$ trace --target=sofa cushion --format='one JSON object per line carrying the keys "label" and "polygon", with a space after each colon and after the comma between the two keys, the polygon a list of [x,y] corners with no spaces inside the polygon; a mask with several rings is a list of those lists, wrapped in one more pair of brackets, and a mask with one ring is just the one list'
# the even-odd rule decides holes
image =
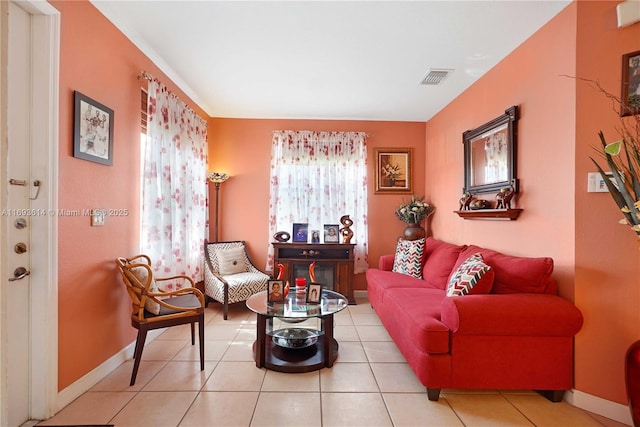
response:
{"label": "sofa cushion", "polygon": [[380,318],[385,318],[385,327],[400,349],[405,346],[414,346],[427,353],[449,353],[449,329],[440,321],[442,300],[445,299],[444,291],[437,289],[414,288],[393,288],[386,291],[383,308],[376,306],[376,310],[384,311]]}
{"label": "sofa cushion", "polygon": [[425,240],[425,261],[422,276],[425,281],[432,287],[445,290],[451,273],[460,253],[467,247],[463,245],[456,245],[438,240],[434,238],[430,237]]}
{"label": "sofa cushion", "polygon": [[457,296],[461,296],[469,294],[486,294],[490,292],[492,287],[495,275],[492,268],[484,262],[482,255],[479,252],[468,257],[450,276],[446,293],[447,297]]}
{"label": "sofa cushion", "polygon": [[519,293],[555,293],[555,287],[551,276],[554,266],[553,259],[548,257],[533,258],[527,257],[510,256],[493,250],[471,245],[461,252],[456,263],[456,268],[470,256],[475,253],[481,253],[485,263],[491,266],[496,274],[491,292],[496,294]]}
{"label": "sofa cushion", "polygon": [[408,275],[422,280],[422,263],[424,250],[425,238],[411,241],[403,239],[398,239],[392,271],[398,273]]}

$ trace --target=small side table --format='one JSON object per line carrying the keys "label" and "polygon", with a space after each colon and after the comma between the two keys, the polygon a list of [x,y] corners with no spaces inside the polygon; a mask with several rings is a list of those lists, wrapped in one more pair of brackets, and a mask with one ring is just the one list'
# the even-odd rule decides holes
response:
{"label": "small side table", "polygon": [[[334,323],[333,315],[348,306],[348,301],[346,297],[334,291],[323,290],[319,304],[306,304],[305,296],[291,292],[283,302],[267,303],[267,291],[260,292],[247,299],[246,304],[248,308],[257,314],[257,338],[253,345],[254,357],[258,368],[264,368],[276,371],[292,373],[308,372],[332,366],[337,357],[339,345],[333,336]],[[295,327],[295,323],[311,318],[319,318],[321,326],[319,330]],[[291,327],[277,330],[273,329],[273,318],[282,319],[286,322],[291,322]]]}

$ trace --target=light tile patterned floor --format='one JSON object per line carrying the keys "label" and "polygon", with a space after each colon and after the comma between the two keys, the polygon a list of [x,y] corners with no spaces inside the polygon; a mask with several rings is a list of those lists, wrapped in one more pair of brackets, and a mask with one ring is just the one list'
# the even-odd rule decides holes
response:
{"label": "light tile patterned floor", "polygon": [[619,427],[623,424],[585,412],[564,402],[552,403],[534,392],[443,390],[439,402],[428,402],[425,388],[418,381],[368,303],[365,292],[357,292],[357,304],[336,315],[335,336],[340,345],[339,357],[333,368],[304,374],[287,374],[256,368],[252,355],[252,343],[255,338],[255,315],[241,303],[231,306],[229,320],[223,321],[219,304],[210,304],[206,316],[205,371],[199,371],[197,346],[190,346],[189,327],[172,327],[146,346],[135,387],[128,387],[133,361],[127,361],[52,418],[37,425],[62,425],[113,424],[117,427],[132,426],[138,427],[279,426],[515,426],[583,427],[596,426]]}

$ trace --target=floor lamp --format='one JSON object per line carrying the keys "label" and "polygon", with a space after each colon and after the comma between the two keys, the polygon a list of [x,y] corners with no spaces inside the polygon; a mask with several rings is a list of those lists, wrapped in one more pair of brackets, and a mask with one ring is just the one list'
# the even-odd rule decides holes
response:
{"label": "floor lamp", "polygon": [[218,225],[219,213],[219,193],[220,185],[224,182],[229,179],[229,175],[225,173],[216,172],[212,172],[208,174],[208,179],[215,184],[215,223],[214,242],[218,242],[218,233],[219,229]]}

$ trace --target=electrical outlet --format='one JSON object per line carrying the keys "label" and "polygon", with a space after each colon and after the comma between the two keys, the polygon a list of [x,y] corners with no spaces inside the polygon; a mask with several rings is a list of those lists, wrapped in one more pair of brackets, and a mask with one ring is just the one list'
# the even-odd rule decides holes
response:
{"label": "electrical outlet", "polygon": [[92,209],[91,222],[91,226],[103,226],[105,223],[105,216],[106,216],[104,211],[100,209],[94,209],[93,211]]}

